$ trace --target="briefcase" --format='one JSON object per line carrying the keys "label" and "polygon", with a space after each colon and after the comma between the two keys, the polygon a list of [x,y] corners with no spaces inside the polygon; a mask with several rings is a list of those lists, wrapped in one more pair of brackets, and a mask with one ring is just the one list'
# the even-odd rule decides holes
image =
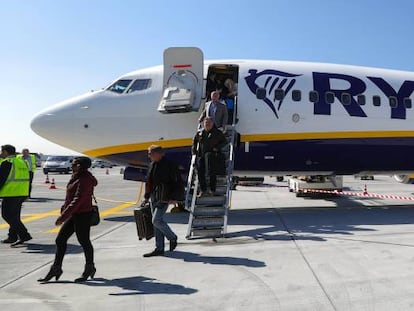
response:
{"label": "briefcase", "polygon": [[146,204],[140,207],[134,208],[134,216],[136,224],[138,237],[140,241],[141,240],[145,238],[147,240],[151,239],[154,235],[154,230],[152,222],[152,215],[151,211],[150,204]]}

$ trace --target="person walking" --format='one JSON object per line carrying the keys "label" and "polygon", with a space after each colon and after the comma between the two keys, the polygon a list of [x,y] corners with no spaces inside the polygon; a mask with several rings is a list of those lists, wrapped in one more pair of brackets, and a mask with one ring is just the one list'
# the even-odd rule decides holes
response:
{"label": "person walking", "polygon": [[217,128],[221,129],[224,131],[228,121],[228,113],[226,105],[220,101],[220,93],[217,91],[213,91],[211,94],[211,101],[207,102],[204,109],[201,114],[198,121],[203,122],[206,117],[210,117],[214,122]]}
{"label": "person walking", "polygon": [[16,150],[14,146],[10,145],[3,145],[1,148],[1,156],[3,159],[0,166],[0,198],[2,198],[2,202],[1,206],[2,212],[2,217],[9,225],[8,238],[1,240],[1,243],[11,244],[12,247],[22,244],[32,239],[32,238],[27,229],[21,221],[21,212],[22,204],[29,194],[29,172],[26,162],[21,159],[16,157]]}
{"label": "person walking", "polygon": [[81,277],[75,279],[75,282],[81,282],[86,281],[89,277],[93,278],[96,272],[94,261],[94,250],[90,238],[90,234],[92,211],[92,200],[94,188],[97,184],[97,180],[88,170],[91,166],[91,160],[87,157],[77,157],[73,159],[72,166],[73,174],[67,185],[65,201],[61,209],[61,214],[55,222],[56,226],[62,225],[56,239],[56,249],[55,260],[48,273],[45,277],[38,280],[40,282],[49,282],[54,276],[57,281],[63,272],[62,267],[63,259],[66,252],[68,239],[75,233],[79,242],[83,249],[86,263]]}
{"label": "person walking", "polygon": [[142,255],[145,257],[160,256],[164,254],[165,242],[165,236],[169,241],[169,250],[172,251],[177,247],[177,236],[171,229],[164,219],[164,215],[166,212],[169,204],[175,204],[176,202],[172,197],[176,187],[180,181],[180,176],[178,168],[176,164],[164,157],[164,151],[162,147],[157,145],[151,145],[148,149],[148,155],[151,161],[146,182],[146,189],[143,204],[148,203],[151,198],[152,221],[154,228],[155,241],[156,247],[154,251]]}
{"label": "person walking", "polygon": [[22,154],[17,156],[18,158],[22,158],[27,163],[29,171],[29,176],[30,180],[29,187],[29,194],[28,196],[30,199],[31,195],[32,187],[32,183],[35,171],[36,171],[36,160],[35,155],[31,154],[30,155],[29,149],[26,148],[22,150]]}
{"label": "person walking", "polygon": [[[218,130],[211,118],[207,117],[204,121],[204,129],[196,134],[193,140],[192,150],[192,154],[197,156],[197,170],[200,187],[200,191],[199,196],[203,196],[207,194],[214,195],[216,190],[216,173],[214,169],[219,163],[215,163],[217,160],[217,154],[221,152],[221,148],[228,143],[222,131]],[[210,178],[209,183],[210,189],[207,193],[206,173]],[[222,163],[224,167],[224,163]]]}

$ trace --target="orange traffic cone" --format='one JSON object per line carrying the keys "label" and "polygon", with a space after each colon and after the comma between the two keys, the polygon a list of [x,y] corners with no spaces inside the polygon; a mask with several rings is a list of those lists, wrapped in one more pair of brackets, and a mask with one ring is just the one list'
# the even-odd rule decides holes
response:
{"label": "orange traffic cone", "polygon": [[50,186],[49,189],[56,189],[54,178],[52,178],[52,181]]}
{"label": "orange traffic cone", "polygon": [[109,175],[109,169],[107,167],[106,171],[106,175]]}
{"label": "orange traffic cone", "polygon": [[49,179],[48,174],[46,174],[46,178],[45,182],[46,184],[50,183]]}

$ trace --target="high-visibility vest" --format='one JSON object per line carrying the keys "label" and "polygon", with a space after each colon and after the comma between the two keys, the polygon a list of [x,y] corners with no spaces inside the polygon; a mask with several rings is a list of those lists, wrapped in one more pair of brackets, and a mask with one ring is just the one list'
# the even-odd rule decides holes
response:
{"label": "high-visibility vest", "polygon": [[12,164],[10,172],[4,185],[0,189],[0,197],[25,197],[29,195],[29,172],[28,167],[26,162],[20,158],[13,157],[9,157],[4,160]]}
{"label": "high-visibility vest", "polygon": [[[36,160],[35,155],[31,154],[29,154],[29,155],[31,159],[31,172],[33,172],[33,174],[36,170]],[[20,158],[21,158],[27,162],[27,163],[29,162],[24,159],[22,154],[20,154],[15,157]]]}

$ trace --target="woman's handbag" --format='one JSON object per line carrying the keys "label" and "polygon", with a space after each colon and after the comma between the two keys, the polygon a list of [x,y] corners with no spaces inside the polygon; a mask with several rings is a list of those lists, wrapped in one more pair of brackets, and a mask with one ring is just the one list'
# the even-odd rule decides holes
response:
{"label": "woman's handbag", "polygon": [[94,195],[92,195],[93,199],[95,203],[95,205],[92,205],[92,213],[90,223],[91,226],[95,226],[99,224],[100,222],[100,216],[98,207],[97,202],[97,201]]}

